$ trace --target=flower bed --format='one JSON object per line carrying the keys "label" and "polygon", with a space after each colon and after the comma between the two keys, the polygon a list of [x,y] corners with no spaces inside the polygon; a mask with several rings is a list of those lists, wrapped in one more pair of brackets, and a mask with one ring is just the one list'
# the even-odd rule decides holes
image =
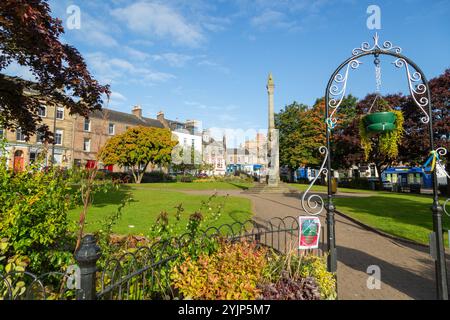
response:
{"label": "flower bed", "polygon": [[326,264],[323,258],[316,256],[298,256],[294,251],[285,256],[277,254],[271,250],[263,247],[259,247],[253,242],[242,241],[233,243],[222,241],[215,252],[211,254],[202,254],[196,260],[188,256],[184,261],[173,266],[171,272],[171,284],[178,293],[180,299],[221,300],[304,300],[336,299],[336,283],[333,274],[326,271]]}

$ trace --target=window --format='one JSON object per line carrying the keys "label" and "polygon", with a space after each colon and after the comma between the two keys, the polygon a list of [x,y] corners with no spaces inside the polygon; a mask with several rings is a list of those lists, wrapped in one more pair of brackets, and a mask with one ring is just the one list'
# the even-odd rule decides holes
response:
{"label": "window", "polygon": [[24,134],[23,134],[21,129],[20,128],[16,130],[16,140],[19,141],[25,141],[26,138]]}
{"label": "window", "polygon": [[38,115],[42,117],[46,117],[47,113],[47,109],[46,106],[40,106],[38,109]]}
{"label": "window", "polygon": [[56,119],[63,120],[64,118],[64,108],[62,107],[57,107],[56,115]]}
{"label": "window", "polygon": [[90,128],[91,124],[90,119],[86,118],[84,120],[84,131],[89,132],[90,130]]}
{"label": "window", "polygon": [[55,154],[53,158],[53,163],[57,165],[61,165],[63,160],[63,156],[61,155]]}
{"label": "window", "polygon": [[115,133],[115,125],[113,123],[109,123],[109,126],[108,131],[109,135],[114,135]]}
{"label": "window", "polygon": [[55,135],[55,144],[58,145],[62,145],[63,139],[63,130],[61,130],[57,129]]}
{"label": "window", "polygon": [[83,147],[83,151],[88,152],[90,152],[90,144],[91,140],[87,138],[84,139]]}
{"label": "window", "polygon": [[4,130],[4,128],[0,127],[0,138],[3,138],[5,133]]}
{"label": "window", "polygon": [[36,152],[31,152],[29,158],[30,156],[30,163],[34,163],[36,160],[38,156]]}
{"label": "window", "polygon": [[36,138],[36,143],[39,143],[37,144],[43,143],[44,138],[44,134],[40,132],[38,132]]}
{"label": "window", "polygon": [[398,183],[398,175],[396,174],[392,174],[392,183]]}

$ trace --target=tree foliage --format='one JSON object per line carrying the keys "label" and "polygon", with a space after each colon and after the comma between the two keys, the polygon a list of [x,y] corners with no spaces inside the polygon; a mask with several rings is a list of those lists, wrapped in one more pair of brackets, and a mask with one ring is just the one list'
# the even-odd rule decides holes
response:
{"label": "tree foliage", "polygon": [[[369,153],[366,155],[361,145],[361,140],[359,128],[362,116],[368,114],[376,96],[375,94],[368,94],[365,98],[359,101],[355,107],[356,113],[355,117],[346,124],[343,122],[333,134],[333,144],[332,148],[334,152],[333,162],[333,166],[337,168],[347,168],[353,165],[364,163],[374,163],[379,173],[387,166],[394,164],[398,161],[398,157],[393,159],[380,146],[379,135],[375,135],[371,137],[372,147]],[[401,106],[405,103],[406,99],[402,94],[395,94],[382,97],[394,110],[401,110]],[[404,138],[399,142],[399,151],[403,143]]]}
{"label": "tree foliage", "polygon": [[[276,127],[279,131],[280,147],[280,165],[287,166],[292,169],[296,169],[301,166],[317,166],[322,162],[323,158],[318,149],[325,144],[326,125],[324,120],[325,116],[325,100],[322,98],[317,100],[312,108],[306,105],[295,102],[287,106],[279,113],[275,115]],[[338,124],[351,122],[356,113],[354,106],[356,105],[357,98],[351,95],[344,98],[341,108],[342,118]]]}
{"label": "tree foliage", "polygon": [[172,151],[178,142],[173,140],[171,132],[167,129],[147,127],[136,127],[128,129],[125,133],[116,136],[107,141],[99,154],[100,160],[106,165],[118,165],[122,167],[130,167],[136,183],[140,183],[145,172],[149,164],[160,165],[170,164]]}
{"label": "tree foliage", "polygon": [[67,107],[71,113],[86,116],[92,111],[101,108],[102,102],[102,94],[109,95],[109,87],[100,85],[90,74],[83,58],[76,48],[62,43],[59,38],[64,32],[62,21],[51,16],[48,2],[41,0],[1,0],[0,5],[0,72],[10,65],[14,63],[29,69],[37,81],[32,83],[16,77],[9,77],[0,73],[0,118],[3,126],[14,129],[20,127],[25,135],[30,135],[38,131],[50,136],[49,128],[42,124],[37,112],[42,102],[62,105]]}
{"label": "tree foliage", "polygon": [[275,115],[275,125],[279,132],[280,160],[280,165],[289,167],[290,168],[296,168],[305,162],[306,155],[302,143],[302,137],[301,132],[302,126],[300,121],[304,116],[308,106],[294,102],[292,104],[285,106],[285,108]]}
{"label": "tree foliage", "polygon": [[[386,167],[400,163],[411,165],[422,165],[428,157],[430,149],[429,142],[429,134],[428,125],[421,122],[421,119],[424,115],[420,108],[415,104],[411,97],[400,94],[393,94],[382,97],[390,103],[388,104],[403,112],[404,118],[404,128],[405,132],[399,145],[399,151],[397,159],[390,159],[381,152],[377,141],[374,141],[374,145],[367,161],[375,163],[378,171],[382,170]],[[358,131],[359,122],[362,115],[367,114],[375,97],[375,94],[369,94],[356,105],[356,114],[354,118],[346,124],[338,125],[334,132],[333,155],[333,165],[339,168],[347,168],[351,165],[365,162],[364,156]],[[434,139],[435,148],[440,147],[450,148],[450,117],[449,113],[450,93],[448,88],[450,88],[450,69],[447,69],[443,74],[429,81],[433,110],[432,115]]]}

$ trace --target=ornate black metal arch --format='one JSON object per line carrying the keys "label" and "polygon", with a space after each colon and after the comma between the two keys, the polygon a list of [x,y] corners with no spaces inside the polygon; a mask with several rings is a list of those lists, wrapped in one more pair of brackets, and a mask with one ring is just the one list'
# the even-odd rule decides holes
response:
{"label": "ornate black metal arch", "polygon": [[[317,215],[326,210],[328,262],[328,270],[335,273],[337,269],[337,256],[335,236],[335,207],[333,203],[332,184],[332,151],[330,147],[330,141],[332,130],[337,122],[336,115],[347,91],[347,81],[349,77],[349,71],[357,69],[362,63],[359,59],[365,56],[373,55],[376,59],[381,55],[391,56],[397,59],[392,63],[398,68],[405,68],[410,93],[416,105],[423,113],[421,121],[428,126],[431,152],[436,155],[444,155],[448,152],[443,147],[435,150],[432,125],[432,110],[431,95],[428,82],[423,72],[413,61],[401,54],[402,49],[387,41],[380,44],[378,35],[376,33],[373,46],[366,42],[352,51],[352,56],[343,62],[334,72],[328,82],[325,94],[325,101],[326,105],[325,120],[327,124],[326,139],[326,146],[320,147],[320,152],[325,156],[318,174],[302,197],[302,208],[309,214]],[[433,225],[436,253],[435,261],[437,294],[439,299],[448,299],[448,290],[444,243],[442,229],[442,215],[444,209],[439,203],[437,174],[435,169],[432,174],[433,184],[433,202],[432,209]],[[327,175],[328,188],[327,201],[323,200],[321,196],[313,194],[308,196],[309,192],[321,174]]]}

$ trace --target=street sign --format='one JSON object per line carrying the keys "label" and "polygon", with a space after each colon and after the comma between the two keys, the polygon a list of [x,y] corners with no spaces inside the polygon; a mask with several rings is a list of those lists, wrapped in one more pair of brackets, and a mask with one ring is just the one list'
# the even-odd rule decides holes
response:
{"label": "street sign", "polygon": [[319,243],[321,226],[320,219],[314,216],[299,216],[299,249],[316,249],[319,247]]}

